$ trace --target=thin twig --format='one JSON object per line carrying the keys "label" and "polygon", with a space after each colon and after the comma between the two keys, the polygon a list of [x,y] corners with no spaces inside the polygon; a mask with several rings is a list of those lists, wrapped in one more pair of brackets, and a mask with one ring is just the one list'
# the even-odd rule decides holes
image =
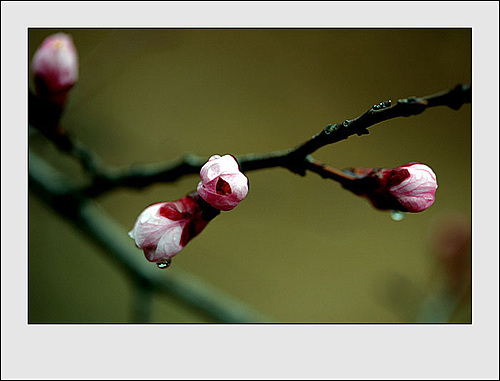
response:
{"label": "thin twig", "polygon": [[323,163],[313,158],[312,156],[308,155],[306,158],[306,169],[321,176],[322,178],[329,179],[336,181],[344,185],[352,182],[359,179],[355,174],[347,173],[343,171],[336,168],[330,167]]}

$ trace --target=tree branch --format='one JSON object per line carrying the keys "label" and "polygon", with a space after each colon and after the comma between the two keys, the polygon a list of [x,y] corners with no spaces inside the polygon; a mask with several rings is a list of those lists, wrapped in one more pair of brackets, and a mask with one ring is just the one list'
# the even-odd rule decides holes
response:
{"label": "tree branch", "polygon": [[[457,111],[463,104],[471,103],[472,93],[471,86],[461,84],[450,90],[423,97],[412,97],[398,100],[394,105],[390,99],[375,105],[359,117],[334,124],[330,124],[320,132],[304,143],[294,148],[262,154],[252,154],[237,156],[236,158],[243,172],[278,167],[282,167],[302,176],[309,170],[330,178],[336,177],[331,173],[331,169],[325,170],[324,165],[310,160],[310,154],[323,147],[343,140],[355,134],[361,136],[369,133],[368,128],[381,122],[399,117],[407,117],[417,115],[431,107],[446,106]],[[207,159],[194,154],[187,154],[180,159],[165,163],[138,165],[122,168],[102,167],[99,157],[81,143],[73,140],[69,153],[80,161],[82,165],[91,175],[91,183],[78,190],[88,197],[96,197],[117,188],[125,187],[140,189],[155,183],[162,183],[173,182],[186,175],[198,174]]]}
{"label": "tree branch", "polygon": [[395,104],[390,100],[382,102],[373,106],[362,115],[354,119],[328,125],[325,129],[307,141],[290,152],[288,161],[297,166],[287,168],[301,175],[305,175],[304,159],[311,154],[320,148],[343,140],[355,134],[359,136],[364,135],[369,133],[368,128],[381,122],[399,117],[407,117],[420,114],[428,108],[439,106],[447,106],[457,111],[464,103],[471,103],[472,93],[471,86],[461,84],[450,90],[431,95],[418,98],[412,97],[401,99]]}
{"label": "tree branch", "polygon": [[158,269],[145,261],[141,251],[134,247],[132,241],[127,235],[126,231],[105,213],[96,203],[80,192],[71,192],[76,186],[34,153],[29,152],[29,190],[34,192],[38,196],[50,207],[103,249],[125,272],[144,287],[148,287],[165,292],[181,301],[186,305],[213,318],[218,321],[229,323],[262,322],[272,322],[273,320],[255,311],[249,307],[205,283],[193,275],[183,272],[179,269],[167,273]]}

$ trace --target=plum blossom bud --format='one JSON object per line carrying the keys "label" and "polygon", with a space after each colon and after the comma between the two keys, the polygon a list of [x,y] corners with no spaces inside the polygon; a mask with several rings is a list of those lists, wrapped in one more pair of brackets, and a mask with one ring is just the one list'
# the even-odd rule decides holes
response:
{"label": "plum blossom bud", "polygon": [[129,236],[134,239],[137,247],[143,250],[148,261],[152,262],[161,263],[170,262],[170,259],[181,251],[188,242],[202,231],[211,219],[212,219],[221,212],[204,202],[195,192],[177,201],[156,203],[148,207],[139,215],[133,228],[129,233]]}
{"label": "plum blossom bud", "polygon": [[207,202],[215,208],[220,210],[227,211],[234,209],[248,194],[248,180],[246,176],[240,172],[238,164],[233,156],[229,155],[222,156],[214,155],[209,160],[201,169],[200,174],[201,180],[198,185],[197,190],[200,196]]}
{"label": "plum blossom bud", "polygon": [[391,169],[353,169],[353,173],[358,175],[359,179],[350,184],[343,186],[357,194],[367,197],[376,208],[385,210],[389,209],[413,213],[420,212],[428,208],[434,203],[437,186],[436,176],[430,167],[417,162],[411,162],[397,168]]}
{"label": "plum blossom bud", "polygon": [[45,98],[56,104],[64,105],[69,91],[78,79],[78,59],[77,52],[72,40],[71,36],[63,33],[57,33],[46,38],[42,43],[36,52],[32,60],[32,67],[37,93],[40,97]]}
{"label": "plum blossom bud", "polygon": [[389,191],[399,202],[402,206],[410,212],[420,212],[430,207],[435,202],[435,193],[438,185],[435,174],[430,167],[423,164],[414,162],[406,164],[394,170],[396,174],[390,174],[391,179],[390,184]]}

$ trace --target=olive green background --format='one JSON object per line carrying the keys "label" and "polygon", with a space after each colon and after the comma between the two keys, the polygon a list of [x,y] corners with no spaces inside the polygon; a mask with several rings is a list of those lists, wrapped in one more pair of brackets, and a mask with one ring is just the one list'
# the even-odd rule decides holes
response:
{"label": "olive green background", "polygon": [[[79,52],[80,80],[72,91],[62,122],[65,128],[93,149],[109,164],[118,166],[172,160],[189,151],[200,155],[261,153],[292,147],[308,139],[328,124],[359,116],[373,104],[389,99],[432,94],[472,80],[471,29],[70,29],[65,30],[29,29],[29,59],[46,36],[61,31],[71,34]],[[458,112],[444,107],[432,108],[417,116],[388,121],[370,128],[370,133],[323,148],[313,155],[334,167],[396,167],[410,161],[421,161],[434,169],[439,183],[434,206],[421,213],[408,215],[401,221],[393,221],[388,213],[376,210],[365,200],[310,172],[302,178],[280,168],[249,172],[250,190],[248,197],[232,212],[223,212],[177,256],[165,274],[184,269],[281,322],[306,323],[413,322],[422,302],[442,281],[429,245],[430,227],[435,220],[454,212],[471,219],[472,153],[471,105],[464,105]],[[132,285],[96,245],[64,222],[30,193],[29,206],[28,323],[128,323],[132,304]],[[175,200],[196,188],[199,178],[191,175],[173,184],[158,184],[141,191],[124,189],[101,196],[98,201],[123,227],[124,234],[131,229],[139,213],[152,202]],[[211,322],[164,295],[156,295],[153,307],[153,322]],[[41,137],[33,137],[29,145],[59,169],[79,179],[84,179],[77,163],[65,157]],[[472,321],[470,303],[465,303],[451,320],[466,323]]]}

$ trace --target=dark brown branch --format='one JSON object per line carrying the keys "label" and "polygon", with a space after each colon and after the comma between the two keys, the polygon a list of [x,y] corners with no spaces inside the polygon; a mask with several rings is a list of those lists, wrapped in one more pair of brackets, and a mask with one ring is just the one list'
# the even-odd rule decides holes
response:
{"label": "dark brown branch", "polygon": [[206,160],[194,154],[187,154],[179,160],[167,163],[163,163],[140,165],[123,168],[108,168],[95,175],[91,184],[81,191],[88,197],[95,197],[114,189],[122,187],[128,187],[137,189],[141,189],[155,183],[161,183],[174,182],[183,176],[198,173]]}
{"label": "dark brown branch", "polygon": [[[471,103],[471,85],[458,85],[454,89],[423,97],[412,97],[400,100],[394,104],[390,100],[382,102],[373,106],[366,112],[357,118],[329,125],[309,140],[295,148],[263,154],[249,154],[236,157],[243,172],[268,168],[281,167],[303,176],[308,169],[321,175],[336,176],[330,172],[319,169],[318,163],[313,165],[306,159],[310,154],[323,147],[343,140],[355,134],[360,136],[369,133],[368,128],[374,125],[393,118],[417,115],[431,107],[444,106],[457,110],[465,103]],[[198,174],[201,168],[208,158],[204,158],[193,154],[187,154],[182,158],[173,162],[132,166],[120,169],[116,168],[103,167],[100,163],[98,156],[79,142],[73,141],[70,154],[77,158],[92,176],[92,183],[81,190],[87,197],[95,197],[117,188],[126,187],[140,189],[155,183],[173,182],[186,175]]]}
{"label": "dark brown branch", "polygon": [[[359,136],[364,135],[369,133],[368,128],[374,125],[393,118],[402,117],[407,117],[420,114],[428,108],[439,106],[447,106],[457,111],[464,103],[471,103],[471,95],[472,91],[470,85],[457,85],[454,89],[424,97],[410,97],[405,99],[401,99],[393,105],[391,99],[373,106],[366,112],[362,115],[354,119],[328,125],[325,129],[289,153],[290,158],[289,162],[293,164],[303,163],[306,156],[327,145],[335,143],[345,139],[355,134]],[[299,165],[295,168],[289,166],[289,169],[301,175],[305,175],[305,167]]]}
{"label": "dark brown branch", "polygon": [[[201,168],[205,163],[209,159],[190,153],[183,156],[180,160],[176,160],[169,163],[150,164],[127,167],[121,169],[115,168],[109,168],[94,176],[92,183],[81,191],[88,197],[95,197],[119,187],[126,187],[138,189],[157,183],[162,183],[173,182],[186,175],[195,174],[199,174]],[[254,170],[283,166],[284,160],[290,151],[278,151],[262,155],[250,154],[236,157],[242,171],[244,172]]]}

